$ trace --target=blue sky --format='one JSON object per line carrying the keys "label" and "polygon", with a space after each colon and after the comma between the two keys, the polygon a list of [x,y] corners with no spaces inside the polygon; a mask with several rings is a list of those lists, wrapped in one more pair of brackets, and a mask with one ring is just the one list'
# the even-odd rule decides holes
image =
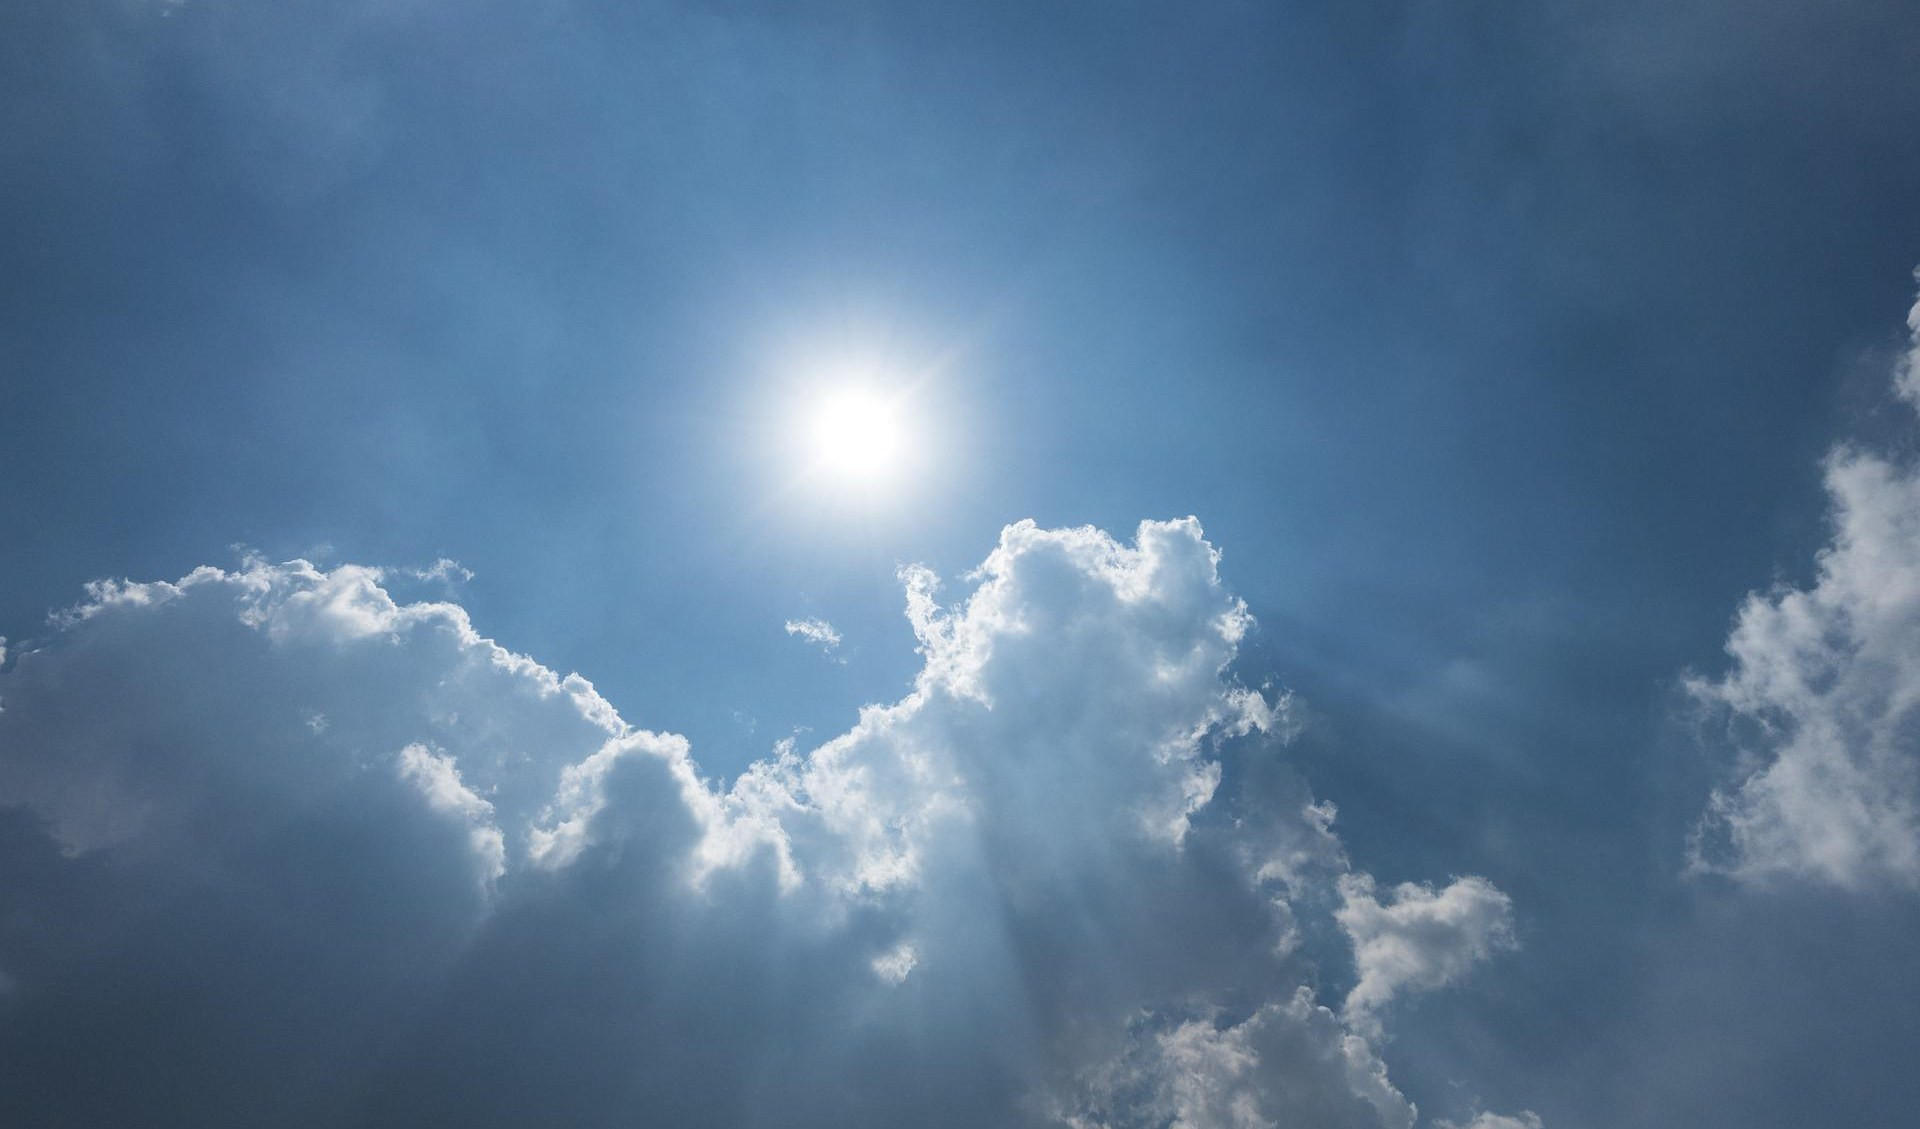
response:
{"label": "blue sky", "polygon": [[[0,904],[0,1045],[37,1056],[34,1079],[0,1078],[0,1108],[30,1124],[86,1123],[134,1108],[186,1123],[387,1123],[436,1107],[506,1124],[565,1108],[577,1123],[1243,1125],[1899,1125],[1915,1102],[1916,767],[1907,561],[1920,561],[1908,317],[1920,254],[1920,18],[1904,3],[1086,5],[20,2],[0,16],[0,859],[22,878]],[[809,472],[810,413],[847,372],[911,391],[910,467],[855,484]],[[594,690],[545,693],[421,600],[456,603],[477,635]],[[317,1105],[229,1079],[237,1061],[267,1077],[301,1063]],[[260,963],[226,981],[193,960],[210,935]],[[942,577],[934,612],[904,618],[914,564]],[[735,877],[688,903],[681,854]],[[1360,1039],[1388,1091],[1327,1065]],[[490,1044],[475,1032],[546,1007],[557,1017]],[[324,960],[297,939],[308,920],[341,922]],[[982,914],[1007,923],[999,945],[957,941]],[[119,1081],[89,1107],[73,1081],[105,1069]],[[417,913],[381,904],[381,889],[418,890]],[[308,890],[290,906],[249,900],[263,887]],[[829,653],[784,625],[830,623]]]}

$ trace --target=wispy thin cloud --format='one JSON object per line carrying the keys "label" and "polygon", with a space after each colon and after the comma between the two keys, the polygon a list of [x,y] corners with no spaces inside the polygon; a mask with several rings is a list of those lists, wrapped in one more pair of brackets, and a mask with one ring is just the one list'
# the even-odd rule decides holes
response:
{"label": "wispy thin cloud", "polygon": [[823,655],[833,657],[843,641],[842,634],[827,620],[814,617],[799,619],[788,619],[784,625],[785,631],[791,636],[800,638],[820,648]]}

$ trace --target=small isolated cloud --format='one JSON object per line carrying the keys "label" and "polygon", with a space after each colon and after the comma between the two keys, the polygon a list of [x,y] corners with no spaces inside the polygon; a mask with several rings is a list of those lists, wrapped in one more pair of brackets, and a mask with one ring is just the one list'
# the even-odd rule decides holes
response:
{"label": "small isolated cloud", "polygon": [[[1130,543],[1096,530],[1011,525],[952,604],[925,569],[904,574],[908,618],[925,662],[909,693],[808,750],[791,739],[724,788],[701,772],[686,738],[636,727],[579,675],[563,675],[480,635],[455,603],[397,603],[374,568],[246,561],[237,571],[204,567],[175,582],[102,584],[0,674],[0,959],[0,1124],[529,1125],[686,1124],[796,1128],[918,1125],[1232,1127],[1273,1124],[1408,1129],[1417,1117],[1382,1059],[1381,1005],[1397,993],[1454,981],[1506,935],[1507,899],[1482,878],[1376,896],[1333,831],[1334,812],[1284,760],[1287,702],[1241,686],[1228,672],[1252,619],[1217,574],[1218,553],[1189,520],[1143,523]],[[1333,936],[1336,904],[1363,978],[1343,1012],[1315,998],[1320,972],[1297,932]]]}
{"label": "small isolated cloud", "polygon": [[831,657],[843,641],[841,635],[829,622],[819,618],[810,617],[796,620],[787,620],[784,625],[786,632],[791,636],[795,636],[819,647],[823,655]]}
{"label": "small isolated cloud", "polygon": [[1334,916],[1353,943],[1357,981],[1346,999],[1345,1016],[1357,1030],[1379,1033],[1381,1013],[1393,999],[1406,992],[1438,989],[1459,979],[1476,964],[1514,943],[1511,899],[1482,877],[1457,878],[1442,889],[1411,883],[1400,884],[1382,901],[1371,875],[1344,874],[1337,883],[1342,903]]}
{"label": "small isolated cloud", "polygon": [[917,963],[917,954],[911,944],[903,942],[890,950],[874,958],[871,965],[876,975],[886,982],[892,984],[899,984],[905,981]]}
{"label": "small isolated cloud", "polygon": [[420,580],[461,583],[473,580],[476,573],[450,558],[440,557],[431,566],[407,570],[409,574]]}
{"label": "small isolated cloud", "polygon": [[1464,1124],[1443,1120],[1436,1123],[1437,1129],[1544,1129],[1542,1118],[1530,1111],[1522,1111],[1514,1115],[1504,1115],[1486,1112],[1481,1112]]}
{"label": "small isolated cloud", "polygon": [[[1825,467],[1834,536],[1818,555],[1812,586],[1751,594],[1739,610],[1726,646],[1732,668],[1720,679],[1690,678],[1686,688],[1719,720],[1740,752],[1733,780],[1714,792],[1691,843],[1691,866],[1755,882],[1797,877],[1852,889],[1884,884],[1920,887],[1920,466],[1845,446],[1830,453]],[[1920,407],[1920,303],[1907,320],[1916,337],[1896,376],[1896,388],[1909,403]]]}

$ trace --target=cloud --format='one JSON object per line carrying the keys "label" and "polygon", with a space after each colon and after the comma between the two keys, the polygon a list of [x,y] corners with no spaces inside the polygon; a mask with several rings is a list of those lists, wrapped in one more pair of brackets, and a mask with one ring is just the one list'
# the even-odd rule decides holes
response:
{"label": "cloud", "polygon": [[1215,1013],[1140,1033],[1128,1056],[1091,1076],[1088,1105],[1061,1118],[1075,1129],[1176,1126],[1182,1129],[1246,1129],[1292,1123],[1326,1129],[1348,1126],[1412,1126],[1417,1110],[1387,1081],[1386,1070],[1364,1039],[1345,1033],[1332,1011],[1313,1003],[1311,990],[1302,987],[1286,1000],[1265,1004],[1239,1023],[1223,1024]]}
{"label": "cloud", "polygon": [[1228,671],[1252,619],[1217,576],[1218,554],[1190,520],[1143,524],[1130,545],[1095,530],[1010,526],[954,604],[924,568],[902,574],[924,665],[910,693],[807,752],[789,740],[730,784],[704,778],[685,739],[632,726],[579,675],[563,676],[478,634],[456,604],[395,602],[373,568],[250,561],[233,571],[202,567],[176,583],[102,583],[0,674],[0,960],[9,986],[0,997],[0,1122],[28,1124],[629,1124],[636,1116],[675,1125],[1412,1125],[1416,1113],[1380,1059],[1376,1004],[1338,1014],[1314,998],[1320,971],[1295,938],[1340,899],[1368,1000],[1456,979],[1506,926],[1507,900],[1480,878],[1376,901],[1333,830],[1334,813],[1281,757],[1287,703],[1237,684]]}
{"label": "cloud", "polygon": [[402,778],[415,785],[432,811],[459,815],[471,826],[470,841],[486,880],[498,879],[505,871],[504,835],[493,823],[493,806],[466,786],[452,758],[415,742],[401,749],[398,758],[398,769]]}
{"label": "cloud", "polygon": [[[1894,386],[1897,393],[1910,404],[1920,408],[1920,300],[1909,311],[1906,322],[1909,333],[1909,346],[1896,363]],[[1920,271],[1916,271],[1916,277],[1920,279]]]}
{"label": "cloud", "polygon": [[[1723,721],[1740,754],[1734,781],[1715,791],[1692,839],[1691,866],[1752,881],[1805,879],[1853,889],[1888,883],[1911,888],[1920,884],[1920,620],[1920,467],[1843,445],[1826,459],[1826,483],[1831,501],[1832,540],[1818,553],[1816,578],[1808,588],[1783,587],[1750,595],[1737,614],[1726,648],[1732,668],[1720,679],[1690,678],[1686,685],[1695,699]],[[1897,391],[1909,402],[1920,406],[1920,304],[1907,320],[1916,337],[1896,374]]]}
{"label": "cloud", "polygon": [[474,580],[475,573],[462,565],[457,561],[447,557],[440,557],[431,565],[424,568],[415,568],[407,570],[408,574],[419,580],[458,583]]}
{"label": "cloud", "polygon": [[819,647],[824,655],[830,656],[842,644],[842,636],[830,623],[822,619],[810,617],[797,620],[787,620],[784,625],[786,632],[791,636],[796,636]]}
{"label": "cloud", "polygon": [[1543,1123],[1539,1116],[1529,1111],[1523,1111],[1515,1115],[1503,1115],[1485,1112],[1480,1113],[1463,1125],[1444,1120],[1437,1123],[1437,1129],[1543,1129]]}
{"label": "cloud", "polygon": [[1335,917],[1353,944],[1358,979],[1345,1001],[1345,1016],[1357,1030],[1378,1033],[1382,1009],[1403,992],[1437,989],[1458,979],[1475,964],[1514,944],[1511,899],[1482,877],[1457,878],[1441,890],[1411,883],[1399,884],[1384,902],[1377,897],[1373,877],[1359,873],[1342,875],[1337,884],[1342,901]]}

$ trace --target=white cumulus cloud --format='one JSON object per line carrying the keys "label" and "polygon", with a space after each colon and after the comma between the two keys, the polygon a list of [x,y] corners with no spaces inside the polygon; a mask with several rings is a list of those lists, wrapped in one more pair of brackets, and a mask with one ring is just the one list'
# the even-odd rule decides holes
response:
{"label": "white cumulus cloud", "polygon": [[[1732,666],[1720,679],[1692,678],[1687,684],[1694,697],[1722,719],[1741,753],[1733,779],[1714,793],[1693,839],[1692,866],[1759,882],[1797,877],[1854,889],[1880,884],[1920,886],[1920,639],[1920,466],[1844,446],[1828,456],[1826,472],[1834,536],[1818,556],[1813,584],[1752,594],[1740,608],[1726,647]],[[1920,308],[1918,303],[1909,317],[1916,343],[1900,363],[1896,387],[1906,399],[1920,406]]]}
{"label": "white cumulus cloud", "polygon": [[1343,874],[1337,883],[1342,902],[1334,916],[1353,943],[1358,980],[1347,997],[1344,1009],[1349,1022],[1361,1031],[1379,1032],[1381,1010],[1403,992],[1437,989],[1458,979],[1474,965],[1513,943],[1511,899],[1482,877],[1459,877],[1441,889],[1412,883],[1399,884],[1382,900],[1370,875]]}
{"label": "white cumulus cloud", "polygon": [[[458,605],[395,602],[373,568],[251,561],[165,583],[103,583],[0,673],[0,950],[9,986],[0,1003],[0,1122],[567,1125],[758,1125],[1411,1126],[1416,1114],[1379,1055],[1378,1006],[1395,992],[1454,980],[1498,942],[1510,909],[1482,878],[1376,900],[1333,830],[1333,813],[1285,763],[1286,700],[1239,685],[1228,671],[1252,619],[1217,575],[1218,554],[1190,520],[1144,523],[1130,545],[1095,530],[1012,525],[954,603],[923,568],[902,574],[924,665],[911,691],[809,751],[788,740],[729,785],[703,777],[685,738],[635,727],[578,675],[561,675],[478,634]],[[1338,1013],[1314,998],[1318,972],[1295,931],[1338,903],[1367,989]],[[85,1090],[34,1085],[35,1077],[95,1077]]]}

